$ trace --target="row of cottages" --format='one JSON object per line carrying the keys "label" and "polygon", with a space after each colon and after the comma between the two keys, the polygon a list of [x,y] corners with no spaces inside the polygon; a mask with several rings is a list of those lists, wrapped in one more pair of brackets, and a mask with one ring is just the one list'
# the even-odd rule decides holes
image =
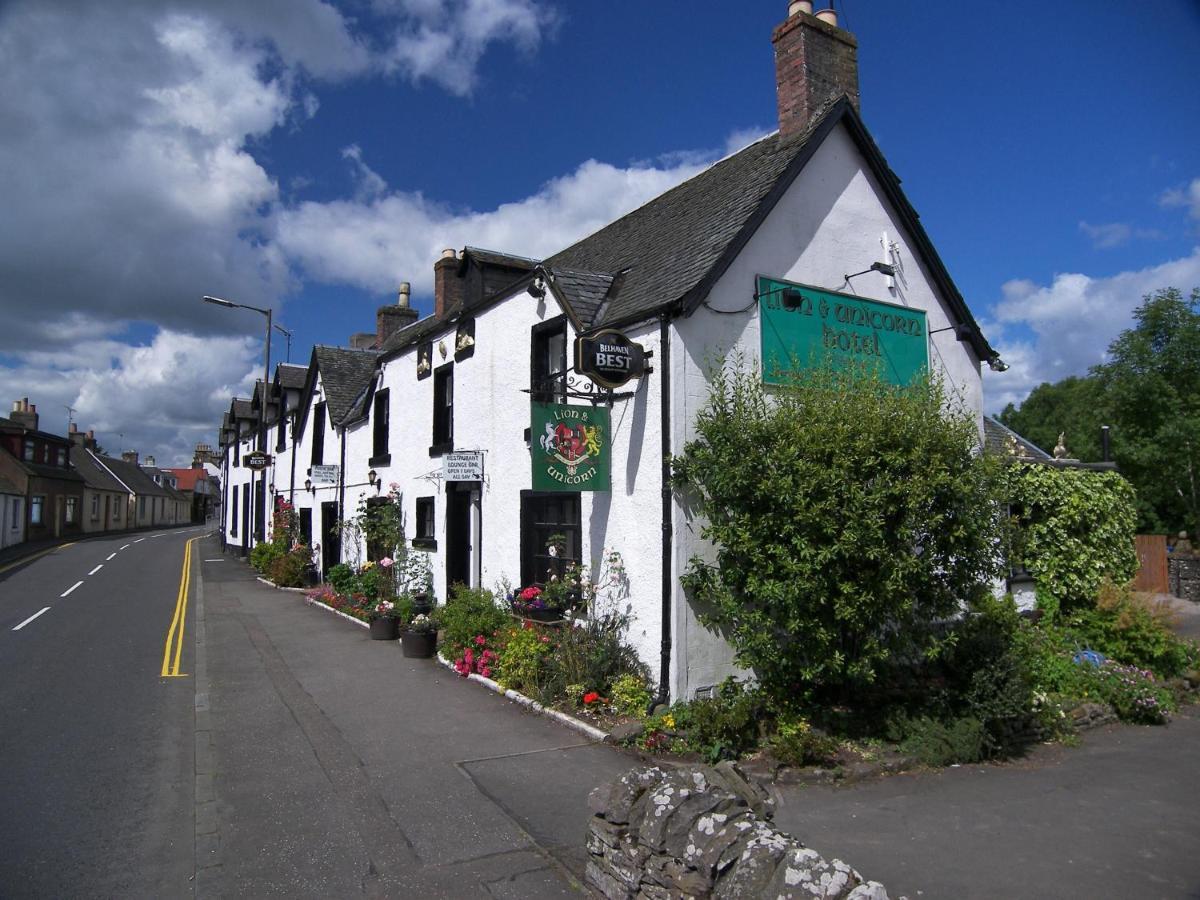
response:
{"label": "row of cottages", "polygon": [[411,545],[430,554],[437,597],[445,598],[453,584],[528,586],[577,559],[599,571],[619,560],[608,598],[632,614],[631,641],[659,679],[662,696],[690,697],[709,689],[732,671],[731,648],[702,626],[678,578],[694,555],[713,552],[699,538],[700,524],[669,483],[669,460],[693,436],[696,416],[708,396],[712,363],[734,353],[759,364],[768,384],[819,356],[875,360],[890,377],[903,381],[932,364],[982,420],[981,362],[1000,365],[859,115],[856,44],[852,35],[794,3],[791,15],[774,32],[780,129],[560,252],[540,262],[478,249],[447,250],[435,265],[435,313],[418,321],[403,290],[398,305],[380,309],[373,340],[357,334],[352,348],[316,347],[296,406],[279,403],[293,433],[261,476],[236,470],[257,438],[257,416],[235,400],[225,423],[231,491],[226,527],[229,541],[266,518],[267,496],[293,501],[323,565],[365,558],[368,549],[339,539],[335,524],[394,486],[401,494]]}
{"label": "row of cottages", "polygon": [[190,501],[176,489],[171,479],[155,477],[158,470],[139,466],[136,453],[125,454],[122,460],[100,454],[93,432],[82,433],[72,424],[66,437],[41,430],[37,407],[25,398],[14,403],[10,417],[0,419],[0,547],[31,541],[66,538],[96,533],[175,525],[188,522]]}

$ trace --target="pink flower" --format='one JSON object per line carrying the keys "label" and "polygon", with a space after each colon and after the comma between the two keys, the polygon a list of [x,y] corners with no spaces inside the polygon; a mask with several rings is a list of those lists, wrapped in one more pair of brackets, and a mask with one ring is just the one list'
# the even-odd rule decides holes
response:
{"label": "pink flower", "polygon": [[393,564],[394,561],[389,557],[385,557],[379,560],[379,565],[384,568],[390,568]]}
{"label": "pink flower", "polygon": [[485,665],[481,670],[481,674],[485,677],[490,678],[491,674],[491,669]]}
{"label": "pink flower", "polygon": [[474,643],[479,646],[482,646],[486,644],[486,638],[482,635],[477,635],[474,639]]}

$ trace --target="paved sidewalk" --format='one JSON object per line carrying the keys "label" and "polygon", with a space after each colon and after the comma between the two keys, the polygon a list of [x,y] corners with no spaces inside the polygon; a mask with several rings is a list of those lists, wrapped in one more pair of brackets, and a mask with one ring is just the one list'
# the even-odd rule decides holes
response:
{"label": "paved sidewalk", "polygon": [[[366,630],[304,603],[302,595],[278,591],[258,583],[244,563],[230,561],[203,563],[204,653],[208,685],[196,684],[206,707],[204,744],[211,744],[213,811],[198,816],[197,896],[454,897],[482,896],[532,898],[580,895],[589,790],[630,768],[636,761],[464,680],[430,660],[405,660],[396,642],[370,642]],[[221,556],[212,538],[201,543],[200,559]]]}
{"label": "paved sidewalk", "polygon": [[[395,642],[370,642],[366,630],[257,582],[247,565],[230,557],[204,565],[202,644],[207,680],[196,679],[205,731],[197,751],[213,775],[197,779],[197,896],[390,897],[563,897],[588,893],[581,887],[588,793],[638,762],[460,678],[430,660],[405,660]],[[898,898],[1200,898],[1200,753],[1200,710],[1193,709],[1166,728],[1113,727],[1085,735],[1080,747],[1041,747],[1019,763],[903,775],[844,788],[784,788],[776,824],[825,855],[844,859]],[[198,559],[221,558],[218,544],[210,537],[199,545]]]}

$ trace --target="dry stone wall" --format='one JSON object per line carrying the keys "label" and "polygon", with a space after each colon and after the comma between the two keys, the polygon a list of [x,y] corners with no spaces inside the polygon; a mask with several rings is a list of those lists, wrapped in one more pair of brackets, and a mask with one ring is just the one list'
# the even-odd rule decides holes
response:
{"label": "dry stone wall", "polygon": [[589,800],[592,811],[587,840],[587,882],[610,900],[665,900],[686,897],[739,898],[871,900],[888,900],[882,884],[864,881],[857,872],[840,860],[828,861],[771,825],[775,801],[763,788],[749,781],[733,763],[722,763],[714,767],[697,766],[674,769],[651,766],[635,768],[612,783],[594,789]]}
{"label": "dry stone wall", "polygon": [[1200,603],[1200,557],[1193,555],[1179,553],[1170,555],[1168,562],[1168,577],[1171,593],[1175,596],[1193,602]]}

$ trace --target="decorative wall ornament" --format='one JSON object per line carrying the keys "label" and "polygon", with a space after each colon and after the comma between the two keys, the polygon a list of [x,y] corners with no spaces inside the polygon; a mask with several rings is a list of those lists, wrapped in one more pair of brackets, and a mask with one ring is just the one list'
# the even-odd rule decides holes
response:
{"label": "decorative wall ornament", "polygon": [[443,360],[448,356],[448,350],[444,339],[438,342],[438,350],[440,355]]}
{"label": "decorative wall ornament", "polygon": [[457,327],[455,342],[455,360],[460,361],[469,357],[473,354],[475,345],[475,320],[471,318],[460,321]]}
{"label": "decorative wall ornament", "polygon": [[429,376],[432,371],[432,346],[431,342],[427,341],[419,345],[417,353],[417,378],[421,379]]}

